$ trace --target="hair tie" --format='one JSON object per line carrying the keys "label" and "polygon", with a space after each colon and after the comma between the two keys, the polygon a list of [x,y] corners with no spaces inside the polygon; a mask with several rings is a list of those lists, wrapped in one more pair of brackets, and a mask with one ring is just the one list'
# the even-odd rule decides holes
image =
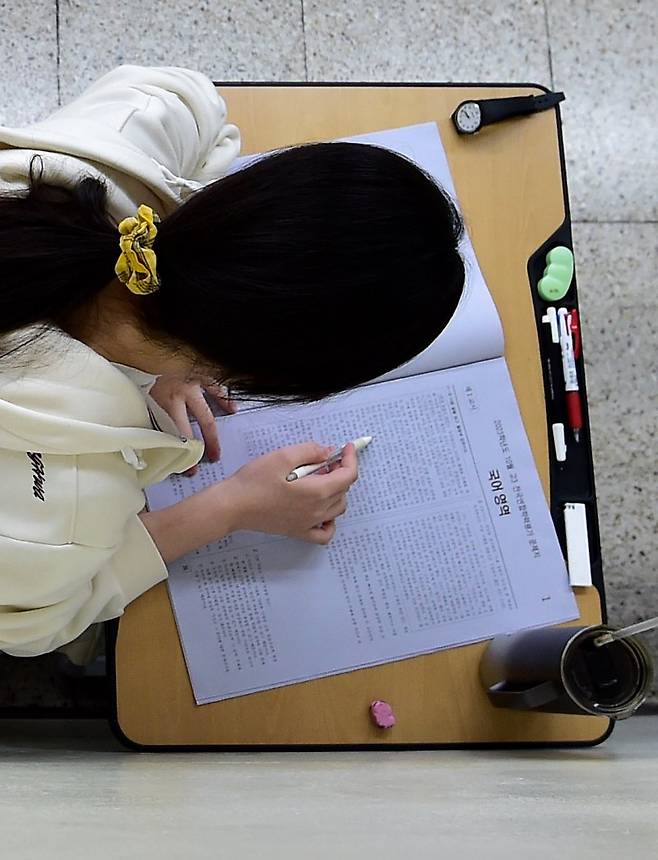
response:
{"label": "hair tie", "polygon": [[142,203],[137,210],[137,216],[131,216],[124,219],[118,225],[120,236],[119,241],[121,252],[115,267],[115,272],[121,282],[125,283],[130,291],[138,295],[150,294],[158,290],[160,285],[156,269],[156,253],[151,249],[157,233],[156,222],[161,222],[160,217],[148,206]]}

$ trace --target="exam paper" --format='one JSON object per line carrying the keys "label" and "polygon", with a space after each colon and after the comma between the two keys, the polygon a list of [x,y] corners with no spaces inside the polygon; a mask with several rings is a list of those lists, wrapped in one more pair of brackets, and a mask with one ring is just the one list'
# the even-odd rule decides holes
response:
{"label": "exam paper", "polygon": [[272,407],[217,419],[223,456],[219,464],[201,463],[197,477],[174,476],[146,490],[151,510],[160,509],[229,475],[251,459],[281,446],[311,439],[330,444],[372,434],[375,440],[359,457],[360,478],[349,491],[347,514],[337,519],[338,533],[327,547],[253,532],[235,532],[219,543],[201,548],[170,566],[168,586],[196,702],[205,703],[456,646],[524,628],[558,623],[579,617],[563,559],[529,447],[504,358],[370,385],[311,406]]}

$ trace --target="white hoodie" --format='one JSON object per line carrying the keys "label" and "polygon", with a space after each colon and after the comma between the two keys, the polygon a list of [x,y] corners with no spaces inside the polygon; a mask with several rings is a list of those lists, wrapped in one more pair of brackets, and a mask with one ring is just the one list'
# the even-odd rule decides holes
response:
{"label": "white hoodie", "polygon": [[[143,488],[196,464],[203,454],[203,442],[178,436],[174,424],[146,393],[156,377],[110,362],[64,332],[54,331],[19,353],[7,354],[15,343],[39,331],[32,325],[0,340],[0,651],[27,657],[62,648],[94,624],[121,615],[127,604],[167,576],[166,567],[138,514],[145,506]],[[209,78],[187,69],[120,66],[101,78],[72,103],[28,128],[0,128],[0,193],[18,193],[27,189],[30,158],[37,152],[43,157],[45,179],[54,184],[71,185],[83,174],[106,178],[109,192],[109,214],[118,222],[146,202],[164,218],[198,188],[224,174],[240,147],[238,128],[225,123],[226,107]]]}

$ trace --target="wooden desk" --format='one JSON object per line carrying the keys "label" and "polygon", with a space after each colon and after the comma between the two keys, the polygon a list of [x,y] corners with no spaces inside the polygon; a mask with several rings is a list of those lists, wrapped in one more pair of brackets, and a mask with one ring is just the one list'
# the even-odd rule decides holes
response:
{"label": "wooden desk", "polygon": [[[115,672],[116,700],[115,731],[126,741],[149,747],[313,745],[361,745],[366,746],[543,743],[594,743],[606,735],[610,721],[597,717],[522,713],[493,708],[480,686],[477,667],[486,642],[201,706],[195,705],[166,589],[163,582],[129,605],[116,630]],[[461,206],[486,281],[496,302],[506,334],[506,355],[522,415],[545,491],[549,494],[548,446],[544,392],[527,265],[531,255],[565,222],[566,207],[556,111],[550,111],[488,128],[468,139],[457,136],[448,117],[463,99],[542,92],[532,87],[421,85],[403,86],[221,85],[230,119],[241,128],[244,154],[307,141],[328,139],[427,121],[437,122],[444,142]],[[369,721],[368,704],[377,697],[392,702],[399,723],[390,731],[377,730]],[[599,623],[602,609],[596,588],[577,589],[582,623]]]}

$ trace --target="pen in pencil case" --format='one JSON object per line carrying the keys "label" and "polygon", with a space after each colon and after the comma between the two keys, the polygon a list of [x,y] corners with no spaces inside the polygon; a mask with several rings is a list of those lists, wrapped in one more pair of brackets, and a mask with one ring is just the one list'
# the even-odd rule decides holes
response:
{"label": "pen in pencil case", "polygon": [[556,396],[552,360],[552,356],[554,352],[554,345],[559,344],[559,330],[557,318],[557,310],[553,307],[547,307],[546,314],[541,317],[542,323],[546,325],[545,350],[546,355],[545,361],[547,373],[548,388],[551,402],[555,401]]}
{"label": "pen in pencil case", "polygon": [[[341,459],[347,443],[333,453],[327,459],[320,463],[316,464],[303,465],[295,469],[287,476],[286,480],[290,482],[314,473]],[[357,453],[363,450],[369,445],[373,438],[372,436],[363,436],[353,440]]]}
{"label": "pen in pencil case", "polygon": [[569,311],[565,308],[559,308],[557,312],[560,337],[560,345],[562,356],[563,371],[565,384],[565,395],[568,423],[574,437],[577,443],[583,422],[578,379],[575,361],[573,343],[573,335],[569,323]]}

